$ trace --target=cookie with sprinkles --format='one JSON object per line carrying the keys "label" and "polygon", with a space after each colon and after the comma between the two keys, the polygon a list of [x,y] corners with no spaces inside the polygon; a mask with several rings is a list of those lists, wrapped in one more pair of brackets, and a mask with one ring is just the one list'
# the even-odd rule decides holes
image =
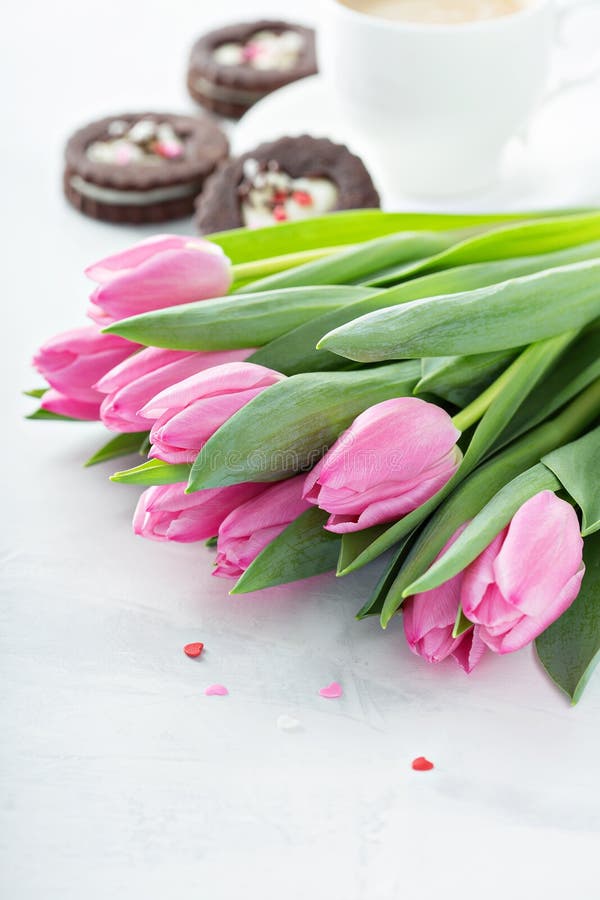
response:
{"label": "cookie with sprinkles", "polygon": [[241,227],[257,228],[280,222],[305,219],[335,211],[365,208],[378,208],[380,204],[378,193],[363,162],[346,147],[326,139],[304,135],[297,137],[286,137],[259,146],[254,150],[225,163],[208,179],[202,195],[196,201],[196,225],[202,234]]}
{"label": "cookie with sprinkles", "polygon": [[231,25],[210,32],[201,37],[192,47],[187,78],[188,90],[193,99],[206,108],[223,116],[238,118],[255,103],[273,91],[299,79],[316,73],[315,33],[312,29],[278,20],[262,20]]}
{"label": "cookie with sprinkles", "polygon": [[122,223],[155,223],[186,216],[193,212],[195,199],[202,189],[206,179],[228,155],[228,141],[219,127],[207,117],[193,117],[163,113],[124,113],[93,122],[74,133],[67,143],[65,154],[64,191],[69,202],[84,214],[107,221]]}

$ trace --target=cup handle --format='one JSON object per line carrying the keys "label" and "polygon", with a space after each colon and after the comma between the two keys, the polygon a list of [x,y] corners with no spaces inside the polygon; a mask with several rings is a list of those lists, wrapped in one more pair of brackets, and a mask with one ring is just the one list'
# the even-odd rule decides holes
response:
{"label": "cup handle", "polygon": [[[586,85],[600,74],[600,59],[585,71],[574,75],[561,78],[547,93],[543,100],[544,104],[552,101],[570,90]],[[600,14],[600,0],[572,0],[572,2],[557,5],[556,14],[556,30],[555,39],[558,45],[567,43],[563,34],[564,27],[572,15],[579,13],[582,9],[593,8]]]}

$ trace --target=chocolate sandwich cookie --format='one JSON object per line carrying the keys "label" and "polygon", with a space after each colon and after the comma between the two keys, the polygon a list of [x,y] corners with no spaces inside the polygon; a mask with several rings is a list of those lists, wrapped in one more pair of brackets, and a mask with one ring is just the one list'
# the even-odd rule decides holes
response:
{"label": "chocolate sandwich cookie", "polygon": [[312,29],[280,21],[263,20],[258,22],[237,24],[213,31],[200,38],[192,48],[187,79],[189,92],[196,101],[210,110],[224,116],[238,118],[256,102],[275,90],[299,79],[316,73],[315,35]]}
{"label": "chocolate sandwich cookie", "polygon": [[197,200],[196,224],[202,234],[246,226],[252,228],[261,227],[284,221],[304,219],[339,210],[380,207],[380,199],[369,174],[361,160],[344,146],[330,141],[305,135],[298,137],[287,137],[261,145],[252,151],[225,163],[207,180],[203,193]]}
{"label": "chocolate sandwich cookie", "polygon": [[64,190],[67,198],[78,210],[92,217],[112,222],[129,223],[159,222],[189,215],[193,212],[195,198],[202,189],[206,178],[228,154],[228,142],[220,128],[208,119],[158,113],[115,115],[92,123],[77,131],[68,142],[65,154]]}

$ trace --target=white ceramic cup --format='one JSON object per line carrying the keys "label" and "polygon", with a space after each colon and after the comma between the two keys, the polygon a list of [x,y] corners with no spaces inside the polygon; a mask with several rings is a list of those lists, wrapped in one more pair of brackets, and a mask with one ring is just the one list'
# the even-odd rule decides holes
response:
{"label": "white ceramic cup", "polygon": [[353,10],[338,0],[324,0],[319,49],[319,64],[360,149],[392,178],[395,187],[407,194],[426,197],[464,193],[481,188],[494,180],[507,140],[521,132],[548,92],[552,53],[559,19],[553,0],[528,0],[519,12],[496,18],[452,25],[424,24],[385,19]]}

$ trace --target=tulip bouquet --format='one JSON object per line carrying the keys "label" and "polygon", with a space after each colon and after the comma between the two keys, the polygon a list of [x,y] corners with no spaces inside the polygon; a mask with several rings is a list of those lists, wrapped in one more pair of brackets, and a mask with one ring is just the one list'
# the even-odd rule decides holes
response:
{"label": "tulip bouquet", "polygon": [[42,402],[31,418],[100,420],[115,435],[88,461],[88,465],[138,452],[146,461],[113,474],[113,481],[143,486],[133,520],[134,533],[157,541],[204,542],[216,547],[215,575],[236,580],[231,593],[245,593],[331,571],[345,575],[385,554],[384,569],[357,617],[379,616],[384,629],[400,611],[411,651],[433,663],[451,657],[469,673],[487,652],[510,653],[532,642],[549,675],[576,702],[600,650],[600,214],[592,210],[530,215],[461,216],[355,211],[253,231],[231,231],[205,240],[173,236],[153,237],[86,270],[96,284],[88,313],[94,324],[51,338],[33,360],[49,387],[29,392]]}

